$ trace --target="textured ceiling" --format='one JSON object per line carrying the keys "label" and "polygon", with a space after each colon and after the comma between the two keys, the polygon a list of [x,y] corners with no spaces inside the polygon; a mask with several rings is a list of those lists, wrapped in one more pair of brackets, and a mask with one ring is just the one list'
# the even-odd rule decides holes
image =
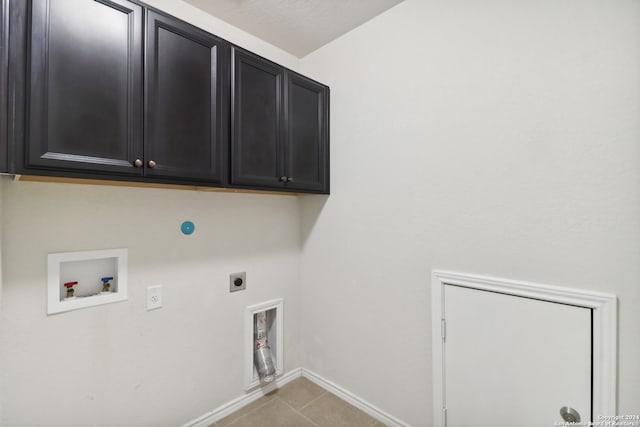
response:
{"label": "textured ceiling", "polygon": [[302,57],[404,0],[184,0],[187,2],[241,29],[289,52],[298,57]]}

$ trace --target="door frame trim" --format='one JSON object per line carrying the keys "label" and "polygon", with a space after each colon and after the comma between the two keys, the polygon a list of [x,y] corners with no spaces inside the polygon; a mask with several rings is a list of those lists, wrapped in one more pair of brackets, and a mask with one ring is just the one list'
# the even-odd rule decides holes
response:
{"label": "door frame trim", "polygon": [[444,364],[443,353],[444,349],[441,329],[444,307],[444,285],[453,285],[558,303],[566,304],[593,309],[593,418],[598,420],[598,415],[616,415],[617,406],[617,297],[612,294],[586,290],[519,281],[446,271],[433,270],[431,283],[432,331],[433,419],[434,427],[444,427],[446,418],[444,407]]}

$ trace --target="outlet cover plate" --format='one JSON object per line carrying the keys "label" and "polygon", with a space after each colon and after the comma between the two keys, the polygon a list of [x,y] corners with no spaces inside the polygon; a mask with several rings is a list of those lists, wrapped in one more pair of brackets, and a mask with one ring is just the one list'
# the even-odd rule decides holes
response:
{"label": "outlet cover plate", "polygon": [[230,292],[234,292],[246,289],[246,272],[236,273],[230,274],[230,289],[229,287]]}
{"label": "outlet cover plate", "polygon": [[147,287],[146,292],[146,307],[147,311],[157,309],[162,307],[162,285],[157,285],[155,286],[151,286]]}

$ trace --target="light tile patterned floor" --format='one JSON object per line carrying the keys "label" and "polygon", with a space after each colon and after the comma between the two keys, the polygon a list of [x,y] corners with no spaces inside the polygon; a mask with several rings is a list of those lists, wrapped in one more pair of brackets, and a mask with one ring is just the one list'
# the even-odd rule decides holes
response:
{"label": "light tile patterned floor", "polygon": [[368,415],[308,380],[304,378],[299,378],[287,384],[283,387],[269,394],[211,425],[210,427],[254,427],[258,426],[269,427],[305,427],[309,426],[326,427],[340,426],[357,427],[383,427],[383,425]]}

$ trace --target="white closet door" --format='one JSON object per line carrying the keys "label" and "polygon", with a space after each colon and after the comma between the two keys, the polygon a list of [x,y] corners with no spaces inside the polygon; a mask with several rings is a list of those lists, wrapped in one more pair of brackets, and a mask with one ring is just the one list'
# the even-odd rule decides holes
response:
{"label": "white closet door", "polygon": [[446,322],[446,338],[444,342],[444,387],[447,427],[482,427],[486,426],[551,427],[557,422],[564,422],[559,412],[562,407],[570,407],[579,413],[582,423],[591,419],[591,338],[591,309],[584,308],[450,285],[444,285],[444,315]]}

